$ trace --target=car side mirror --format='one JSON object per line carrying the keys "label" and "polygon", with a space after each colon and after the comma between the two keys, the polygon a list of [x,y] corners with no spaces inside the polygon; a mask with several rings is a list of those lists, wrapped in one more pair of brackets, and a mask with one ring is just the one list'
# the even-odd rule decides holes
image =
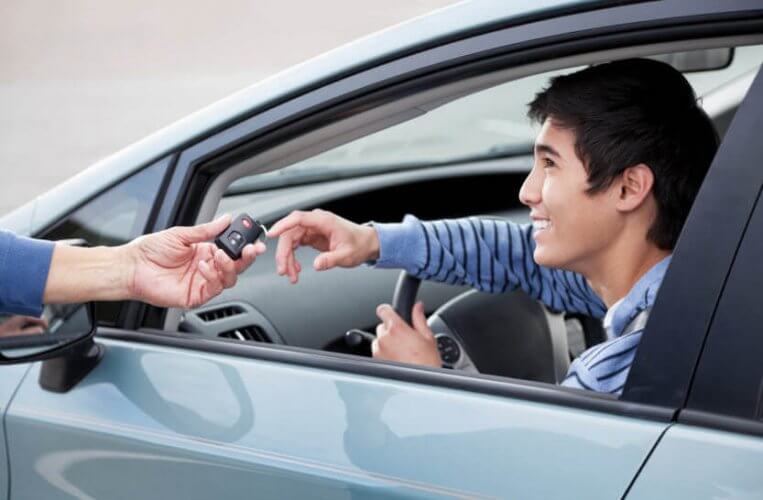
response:
{"label": "car side mirror", "polygon": [[90,303],[55,306],[47,306],[41,318],[13,315],[0,319],[0,364],[16,364],[42,360],[58,357],[80,344],[92,339],[95,332],[95,304]]}
{"label": "car side mirror", "polygon": [[[73,387],[97,365],[103,354],[104,347],[95,343],[93,339],[97,326],[95,302],[88,303],[47,305],[41,318],[25,316],[10,316],[0,317],[0,364],[17,364],[44,360],[40,372],[39,381],[42,388],[55,392],[66,392]],[[74,246],[89,246],[87,241],[83,239],[58,240],[56,243]]]}

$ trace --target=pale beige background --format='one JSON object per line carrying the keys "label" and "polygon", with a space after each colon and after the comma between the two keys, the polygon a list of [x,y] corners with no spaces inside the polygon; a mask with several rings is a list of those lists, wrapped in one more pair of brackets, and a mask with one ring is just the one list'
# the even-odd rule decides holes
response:
{"label": "pale beige background", "polygon": [[0,123],[0,216],[106,156],[213,101],[282,69],[367,34],[451,4],[457,0],[222,0],[210,1],[150,0],[1,0],[0,7]]}

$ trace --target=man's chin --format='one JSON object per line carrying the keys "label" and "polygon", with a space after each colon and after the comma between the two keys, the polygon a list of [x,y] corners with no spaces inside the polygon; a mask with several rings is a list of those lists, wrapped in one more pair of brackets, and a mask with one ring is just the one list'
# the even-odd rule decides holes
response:
{"label": "man's chin", "polygon": [[536,247],[533,254],[533,258],[536,264],[546,267],[553,268],[563,268],[564,262],[558,258],[554,258],[553,252],[550,252],[546,249],[540,247]]}

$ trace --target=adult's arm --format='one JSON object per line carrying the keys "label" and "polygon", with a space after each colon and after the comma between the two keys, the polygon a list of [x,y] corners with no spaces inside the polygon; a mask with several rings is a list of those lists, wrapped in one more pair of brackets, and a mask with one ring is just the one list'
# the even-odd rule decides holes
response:
{"label": "adult's arm", "polygon": [[0,230],[0,312],[33,316],[38,316],[42,313],[43,296],[54,249],[54,244],[48,241],[38,240],[18,236],[8,231]]}
{"label": "adult's arm", "polygon": [[177,227],[141,237],[123,246],[86,248],[54,244],[50,242],[19,237],[9,232],[0,232],[0,311],[37,316],[41,313],[43,303],[73,303],[89,301],[138,300],[159,306],[191,308],[202,304],[236,283],[237,275],[244,271],[265,249],[264,244],[248,245],[243,249],[241,258],[234,262],[210,241],[230,224],[230,216],[224,216],[212,222],[191,227]]}

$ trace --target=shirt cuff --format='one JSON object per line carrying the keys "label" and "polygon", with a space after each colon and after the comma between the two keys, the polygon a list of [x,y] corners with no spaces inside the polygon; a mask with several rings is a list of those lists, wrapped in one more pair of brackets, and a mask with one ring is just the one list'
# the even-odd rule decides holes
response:
{"label": "shirt cuff", "polygon": [[5,232],[0,237],[0,308],[2,312],[35,316],[40,316],[43,308],[42,300],[49,272],[53,250],[55,245],[52,241],[39,240],[23,237],[19,237],[11,233]]}
{"label": "shirt cuff", "polygon": [[424,229],[422,224],[415,216],[407,215],[401,223],[371,223],[377,232],[379,240],[379,258],[375,261],[368,261],[368,265],[378,268],[393,268],[404,269],[412,274],[419,273],[425,262],[425,254],[426,254]]}

